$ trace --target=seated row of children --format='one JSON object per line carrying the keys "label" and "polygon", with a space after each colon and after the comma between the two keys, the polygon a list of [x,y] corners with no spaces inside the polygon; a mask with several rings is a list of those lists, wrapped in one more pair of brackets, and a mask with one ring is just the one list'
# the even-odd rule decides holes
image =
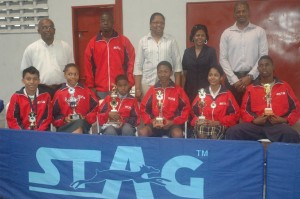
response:
{"label": "seated row of children", "polygon": [[[194,136],[198,138],[222,139],[226,131],[226,139],[240,139],[253,140],[268,138],[272,141],[299,142],[299,137],[296,131],[289,127],[300,118],[299,103],[290,87],[284,82],[272,76],[274,68],[272,59],[268,56],[260,58],[258,68],[260,75],[247,90],[241,107],[241,111],[232,94],[222,85],[224,73],[220,66],[212,66],[208,75],[209,87],[199,90],[199,94],[194,100],[191,107],[188,98],[184,91],[171,80],[172,72],[172,65],[166,61],[160,62],[157,67],[158,82],[148,90],[139,107],[138,102],[133,96],[129,94],[130,88],[127,77],[121,74],[115,80],[116,88],[98,107],[98,100],[94,93],[79,82],[79,70],[75,64],[67,64],[64,71],[66,82],[56,93],[52,101],[49,94],[39,89],[39,72],[32,66],[23,71],[23,82],[25,87],[15,93],[11,99],[7,114],[7,120],[9,128],[20,129],[31,129],[41,131],[48,131],[51,123],[56,127],[58,132],[88,133],[91,126],[98,119],[102,134],[115,135],[135,135],[136,127],[142,118],[144,125],[138,129],[138,136],[151,136],[158,137],[165,136],[178,138],[183,137],[183,124],[190,119],[190,123],[194,128]],[[265,115],[264,110],[267,105],[263,84],[271,83],[271,94],[273,114]],[[243,123],[238,125],[240,114],[249,127]],[[246,126],[251,133],[241,133]]]}

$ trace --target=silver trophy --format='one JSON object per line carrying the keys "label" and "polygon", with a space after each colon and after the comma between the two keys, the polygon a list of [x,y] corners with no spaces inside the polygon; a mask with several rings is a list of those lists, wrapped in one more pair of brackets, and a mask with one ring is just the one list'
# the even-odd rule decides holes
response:
{"label": "silver trophy", "polygon": [[112,88],[111,99],[112,97],[112,99],[110,103],[110,105],[112,108],[111,112],[118,112],[116,108],[118,106],[117,95],[118,97],[117,92],[117,90],[115,86]]}
{"label": "silver trophy", "polygon": [[70,114],[70,119],[72,120],[76,120],[80,119],[80,115],[76,113],[76,110],[75,110],[79,101],[79,100],[77,97],[76,99],[74,95],[75,93],[75,88],[71,87],[69,87],[68,92],[70,94],[70,98],[67,101],[70,107],[72,108],[73,112],[74,113]]}
{"label": "silver trophy", "polygon": [[206,92],[205,91],[202,87],[198,92],[198,93],[200,100],[198,103],[198,105],[200,109],[201,113],[199,117],[198,115],[198,119],[201,120],[199,121],[203,123],[205,119],[204,113],[205,103]]}
{"label": "silver trophy", "polygon": [[164,96],[161,90],[158,90],[156,93],[156,99],[158,100],[158,104],[157,105],[159,110],[159,114],[155,119],[157,123],[162,124],[163,124],[163,119],[164,121],[162,114],[163,100]]}
{"label": "silver trophy", "polygon": [[36,113],[34,112],[30,112],[28,115],[29,123],[30,121],[30,127],[29,125],[30,130],[34,130],[34,129],[36,125]]}

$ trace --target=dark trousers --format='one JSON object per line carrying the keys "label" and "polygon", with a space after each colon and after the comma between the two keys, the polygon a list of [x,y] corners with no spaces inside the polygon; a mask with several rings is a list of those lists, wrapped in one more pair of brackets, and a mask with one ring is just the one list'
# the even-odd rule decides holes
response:
{"label": "dark trousers", "polygon": [[227,129],[226,133],[225,138],[229,140],[256,140],[268,138],[271,142],[278,142],[295,143],[299,143],[299,135],[297,131],[296,131],[291,127],[287,124],[283,124],[269,125],[261,126],[250,123],[241,123],[239,124],[234,126]]}

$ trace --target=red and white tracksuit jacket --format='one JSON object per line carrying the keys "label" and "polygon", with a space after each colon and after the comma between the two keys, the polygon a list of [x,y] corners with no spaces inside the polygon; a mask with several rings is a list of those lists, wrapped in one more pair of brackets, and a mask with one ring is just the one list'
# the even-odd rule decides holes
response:
{"label": "red and white tracksuit jacket", "polygon": [[145,124],[152,124],[152,119],[156,118],[159,114],[158,101],[156,97],[156,91],[161,90],[163,94],[162,117],[168,120],[172,120],[175,125],[179,125],[185,123],[188,119],[189,113],[190,115],[191,108],[188,97],[182,88],[177,86],[171,79],[169,84],[166,88],[162,88],[159,80],[155,85],[150,87],[150,88],[144,97],[140,105],[140,109],[142,118]]}
{"label": "red and white tracksuit jacket", "polygon": [[[295,124],[299,119],[300,117],[300,105],[292,89],[287,83],[276,78],[275,79],[275,83],[271,90],[271,102],[273,113],[278,116],[286,118],[288,122],[291,126]],[[248,86],[244,95],[241,107],[241,114],[243,122],[252,122],[256,117],[264,114],[264,109],[268,106],[265,98],[265,94],[264,87],[260,83],[258,78],[254,83]]]}
{"label": "red and white tracksuit jacket", "polygon": [[[224,126],[229,127],[235,125],[238,121],[240,117],[240,109],[232,93],[223,86],[221,86],[219,93],[214,99],[212,95],[211,95],[209,91],[209,87],[205,88],[206,96],[204,100],[205,102],[205,106],[203,112],[203,113],[206,119],[211,120],[218,121]],[[202,113],[202,109],[199,106],[200,97],[197,95],[192,104],[192,118],[191,125],[194,126],[198,118]],[[214,101],[217,107],[213,108],[212,109],[211,105]]]}
{"label": "red and white tracksuit jacket", "polygon": [[[19,129],[30,130],[30,124],[28,115],[32,110],[29,100],[27,96],[24,92],[24,87],[21,90],[12,95],[7,112],[6,116],[8,127],[12,129]],[[52,120],[52,111],[51,96],[46,92],[40,92],[40,89],[38,89],[36,99],[31,103],[34,108],[34,112],[38,115],[36,115],[36,125],[34,130],[41,131],[45,131],[50,129],[50,125]]]}
{"label": "red and white tracksuit jacket", "polygon": [[[121,118],[121,122],[123,123],[127,123],[134,127],[136,127],[140,122],[140,115],[139,111],[138,102],[134,96],[128,94],[125,98],[120,99],[118,96],[116,99],[118,103],[118,104],[116,108]],[[100,125],[102,125],[108,122],[108,118],[109,112],[113,109],[110,105],[112,98],[110,95],[105,97],[105,98],[99,107],[98,116],[98,120]]]}
{"label": "red and white tracksuit jacket", "polygon": [[[82,115],[89,124],[93,124],[96,120],[96,116],[98,105],[98,100],[95,95],[91,90],[83,86],[83,85],[79,83],[73,88],[75,88],[75,92],[74,97],[79,99],[77,100],[79,100],[75,109],[76,113]],[[67,124],[64,119],[74,112],[72,109],[69,105],[67,101],[70,97],[68,90],[69,87],[65,84],[63,84],[63,85],[55,94],[52,102],[53,104],[53,125],[57,128]]]}
{"label": "red and white tracksuit jacket", "polygon": [[112,37],[108,42],[105,41],[100,33],[96,36],[91,39],[88,44],[86,48],[84,58],[85,80],[85,85],[90,88],[94,88],[95,87],[97,91],[104,92],[110,91],[114,83],[117,76],[121,74],[126,74],[128,78],[130,85],[133,86],[134,84],[133,70],[135,58],[135,51],[133,46],[130,42],[125,36],[121,35],[114,31]]}

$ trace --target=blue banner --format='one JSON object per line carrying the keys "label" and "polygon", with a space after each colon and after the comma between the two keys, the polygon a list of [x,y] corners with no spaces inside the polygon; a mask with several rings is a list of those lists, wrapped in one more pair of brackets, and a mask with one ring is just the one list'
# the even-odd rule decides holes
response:
{"label": "blue banner", "polygon": [[267,180],[266,199],[300,199],[300,145],[298,144],[274,143],[268,146],[267,159]]}
{"label": "blue banner", "polygon": [[235,198],[242,199],[261,199],[263,194],[263,149],[261,144],[257,142],[181,139],[152,138],[87,135],[78,135],[62,133],[41,133],[26,131],[16,131],[0,129],[0,196],[7,198],[33,199],[37,198],[48,199],[85,199],[89,198],[122,199],[190,199],[194,198],[203,199],[231,199]]}

